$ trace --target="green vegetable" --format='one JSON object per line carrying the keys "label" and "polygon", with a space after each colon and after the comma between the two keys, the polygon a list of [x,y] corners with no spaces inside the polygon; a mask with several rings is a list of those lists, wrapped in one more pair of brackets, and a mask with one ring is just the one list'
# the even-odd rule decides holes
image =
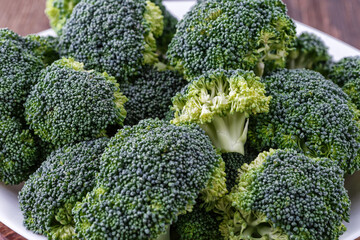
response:
{"label": "green vegetable", "polygon": [[348,80],[352,80],[360,78],[360,56],[355,56],[353,57],[346,57],[342,59],[331,67],[328,77],[330,79],[335,83],[342,87],[346,84]]}
{"label": "green vegetable", "polygon": [[58,47],[58,38],[57,38],[50,36],[42,37],[44,36],[33,35],[29,35],[25,37],[26,45],[27,43],[27,48],[34,52],[35,56],[39,57],[41,59],[45,66],[49,65],[60,58],[59,56]]}

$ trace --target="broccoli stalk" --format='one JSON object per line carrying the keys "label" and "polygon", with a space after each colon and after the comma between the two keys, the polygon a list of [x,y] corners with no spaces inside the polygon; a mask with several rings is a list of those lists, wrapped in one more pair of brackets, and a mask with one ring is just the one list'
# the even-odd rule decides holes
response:
{"label": "broccoli stalk", "polygon": [[175,116],[171,123],[178,124],[184,122],[193,122],[198,124],[203,128],[210,138],[215,146],[223,152],[236,152],[244,154],[244,145],[247,139],[247,134],[250,115],[265,112],[267,112],[270,98],[265,96],[265,92],[264,85],[259,82],[260,78],[255,76],[254,72],[239,70],[234,71],[217,70],[210,71],[190,82],[184,89],[173,98],[173,109],[175,112]]}

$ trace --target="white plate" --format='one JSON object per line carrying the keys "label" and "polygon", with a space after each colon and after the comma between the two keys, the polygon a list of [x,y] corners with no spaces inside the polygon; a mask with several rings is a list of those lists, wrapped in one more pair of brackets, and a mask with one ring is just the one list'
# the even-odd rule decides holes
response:
{"label": "white plate", "polygon": [[[18,191],[21,189],[21,185],[17,186],[6,186],[0,182],[0,221],[2,222],[10,228],[24,237],[30,240],[42,240],[47,238],[37,235],[25,229],[22,223],[23,219],[22,215],[20,211],[17,196]],[[351,211],[350,222],[345,224],[348,230],[341,236],[340,240],[353,240],[360,236],[360,171],[352,176],[348,177],[345,185],[348,190],[352,202]],[[296,24],[298,33],[306,31],[312,32],[321,37],[329,48],[329,52],[334,58],[334,60],[338,60],[344,57],[349,56],[360,55],[360,51],[355,48],[320,31],[298,22]],[[164,4],[170,12],[180,19],[193,5],[194,1],[165,1]],[[39,33],[39,35],[54,35],[53,31],[50,29]]]}

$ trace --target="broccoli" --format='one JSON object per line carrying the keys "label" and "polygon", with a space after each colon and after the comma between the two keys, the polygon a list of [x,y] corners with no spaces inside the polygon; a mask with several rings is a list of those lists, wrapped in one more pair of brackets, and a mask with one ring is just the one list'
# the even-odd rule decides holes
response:
{"label": "broccoli", "polygon": [[30,126],[34,131],[43,141],[51,143],[57,146],[61,146],[69,143],[87,140],[106,135],[106,127],[115,124],[122,125],[126,112],[123,106],[127,99],[120,91],[114,78],[110,77],[105,73],[101,74],[94,71],[85,71],[82,64],[71,59],[64,58],[55,62],[43,71],[37,83],[33,88],[25,104],[26,119]]}
{"label": "broccoli", "polygon": [[348,80],[352,80],[360,78],[360,56],[355,56],[353,57],[346,57],[342,59],[338,62],[333,64],[331,68],[329,73],[328,78],[341,87],[342,87],[346,84]]}
{"label": "broccoli", "polygon": [[236,0],[232,1],[222,0],[199,1],[184,17],[177,25],[177,31],[169,46],[167,56],[173,66],[184,74],[189,79],[200,75],[207,71],[220,68],[225,69],[234,69],[254,70],[258,76],[262,75],[266,64],[275,67],[285,65],[285,58],[294,40],[296,32],[294,23],[286,13],[286,7],[281,0]]}
{"label": "broccoli", "polygon": [[272,149],[268,152],[263,152],[250,164],[243,164],[237,186],[233,188],[231,193],[222,199],[222,203],[218,203],[218,208],[222,210],[224,219],[219,228],[226,239],[272,239],[276,240],[297,239],[301,240],[316,239],[337,239],[346,229],[342,221],[349,221],[350,202],[344,185],[343,172],[332,160],[325,158],[310,158],[292,149],[276,150]]}
{"label": "broccoli", "polygon": [[61,35],[62,29],[68,19],[69,19],[74,7],[81,1],[79,0],[47,0],[46,3],[46,7],[45,12],[49,19],[50,23],[51,28],[58,34],[56,35]]}
{"label": "broccoli", "polygon": [[1,64],[0,69],[0,106],[2,113],[8,116],[14,116],[17,118],[22,118],[24,110],[23,105],[30,91],[31,87],[36,81],[40,73],[44,66],[40,59],[35,56],[30,50],[26,48],[25,40],[20,36],[13,32],[7,29],[0,29],[0,60]]}
{"label": "broccoli", "polygon": [[[167,226],[174,222],[179,214],[183,214],[193,206],[200,191],[205,188],[222,159],[215,151],[209,139],[199,127],[195,125],[176,126],[157,119],[147,119],[132,127],[126,126],[117,133],[110,141],[101,158],[100,169],[95,188],[73,209],[76,231],[81,239],[119,239],[126,240],[155,239],[166,230]],[[218,179],[219,183],[225,183],[225,179]]]}
{"label": "broccoli", "polygon": [[160,8],[150,1],[146,0],[126,1],[128,0],[84,0],[76,5],[70,17],[63,28],[59,43],[61,56],[72,57],[78,61],[84,63],[86,69],[93,69],[101,72],[105,71],[119,80],[126,80],[130,79],[134,76],[139,75],[146,64],[154,64],[158,62],[158,57],[156,53],[156,42],[155,37],[161,36],[163,31],[163,17]]}
{"label": "broccoli", "polygon": [[157,118],[161,119],[165,117],[165,113],[168,111],[171,104],[171,98],[187,83],[180,74],[170,70],[159,71],[151,67],[147,67],[140,76],[139,76],[132,82],[120,82],[120,88],[123,93],[129,100],[124,106],[127,112],[127,116],[124,122],[127,125],[136,125],[140,120],[148,118]]}
{"label": "broccoli", "polygon": [[73,206],[85,196],[95,186],[95,176],[99,172],[100,162],[100,158],[108,142],[107,138],[100,138],[100,139],[66,145],[51,153],[45,161],[41,165],[30,177],[20,192],[19,197],[20,206],[24,216],[24,223],[27,229],[31,230],[37,233],[44,234],[50,239],[74,239],[76,235],[74,229],[75,224],[73,219],[72,210]]}
{"label": "broccoli", "polygon": [[264,84],[260,83],[260,78],[255,76],[254,72],[239,70],[216,70],[209,71],[200,76],[195,78],[172,99],[173,104],[174,116],[172,123],[177,124],[185,122],[191,122],[199,124],[209,136],[215,146],[223,152],[236,152],[244,154],[244,145],[246,141],[249,119],[249,115],[260,113],[267,112],[269,104],[270,98],[265,96],[265,88]]}
{"label": "broccoli", "polygon": [[221,221],[220,216],[213,212],[208,212],[203,208],[202,208],[200,203],[197,203],[193,208],[191,212],[179,216],[177,221],[171,227],[171,240],[216,240],[223,239],[219,230],[219,228]]}
{"label": "broccoli", "polygon": [[40,164],[38,156],[39,152],[38,147],[31,132],[23,126],[23,124],[16,118],[7,116],[0,111],[0,180],[6,184],[18,184],[27,179],[30,174],[35,171],[39,164]]}
{"label": "broccoli", "polygon": [[260,150],[266,150],[269,148],[292,148],[302,152],[312,157],[326,157],[334,160],[346,172],[350,174],[359,169],[360,165],[359,156],[360,158],[359,128],[354,118],[356,117],[354,112],[349,104],[348,96],[339,87],[329,80],[326,80],[321,74],[310,70],[300,69],[290,70],[284,69],[275,72],[263,79],[268,94],[272,96],[268,114],[258,115],[252,122],[249,133],[252,140],[250,144]]}
{"label": "broccoli", "polygon": [[294,50],[290,51],[287,57],[287,62],[286,64],[288,69],[305,68],[315,70],[318,66],[327,62],[331,59],[330,55],[328,53],[328,48],[325,44],[319,37],[311,33],[305,32],[298,36],[295,41]]}
{"label": "broccoli", "polygon": [[35,56],[39,57],[41,59],[45,66],[49,65],[60,58],[59,56],[58,47],[58,38],[57,38],[50,36],[44,36],[46,37],[35,35],[29,35],[25,37],[26,45],[27,43],[27,48],[33,52]]}

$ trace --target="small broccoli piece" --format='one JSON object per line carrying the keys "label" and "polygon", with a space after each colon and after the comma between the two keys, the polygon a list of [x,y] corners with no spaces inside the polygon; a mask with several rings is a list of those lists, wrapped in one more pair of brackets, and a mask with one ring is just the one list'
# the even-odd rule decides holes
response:
{"label": "small broccoli piece", "polygon": [[26,48],[25,40],[20,36],[13,32],[7,29],[0,29],[0,61],[1,65],[0,70],[0,107],[3,113],[9,116],[14,116],[17,118],[22,118],[24,110],[23,105],[30,90],[32,85],[34,85],[40,73],[44,66],[40,59],[36,57],[33,53]]}
{"label": "small broccoli piece", "polygon": [[356,56],[354,57],[347,57],[342,59],[338,62],[333,64],[331,68],[329,73],[328,78],[341,87],[342,87],[346,84],[348,80],[359,79],[360,77],[360,56]]}
{"label": "small broccoli piece", "polygon": [[332,59],[328,53],[328,48],[323,41],[323,40],[314,34],[305,32],[296,38],[294,45],[294,50],[290,51],[287,57],[287,62],[286,64],[288,69],[305,68],[315,70],[318,66],[323,64]]}
{"label": "small broccoli piece", "polygon": [[93,69],[101,72],[105,71],[118,79],[127,80],[132,77],[140,74],[146,64],[153,64],[158,62],[158,57],[156,53],[156,42],[155,37],[161,36],[163,31],[163,17],[160,8],[153,3],[147,0],[128,1],[124,0],[84,0],[76,5],[71,16],[66,23],[63,29],[59,44],[61,56],[72,57],[78,61],[84,63],[86,69]]}
{"label": "small broccoli piece", "polygon": [[202,208],[200,203],[197,203],[193,208],[191,212],[179,216],[177,222],[171,225],[171,240],[216,240],[223,239],[219,230],[219,228],[221,221],[220,216],[213,212],[208,212],[203,208]]}
{"label": "small broccoli piece", "polygon": [[120,88],[123,93],[129,100],[124,106],[127,112],[127,116],[124,122],[127,125],[136,125],[140,120],[148,118],[157,118],[161,119],[165,117],[165,113],[168,111],[171,104],[171,98],[186,85],[186,82],[181,75],[171,70],[159,71],[151,67],[147,67],[139,77],[135,78],[133,82],[124,82],[120,83]]}
{"label": "small broccoli piece", "polygon": [[295,38],[295,27],[293,22],[290,17],[286,14],[286,7],[281,0],[236,0],[232,1],[222,0],[210,0],[197,3],[184,17],[177,25],[177,31],[170,45],[167,55],[172,65],[178,70],[183,72],[186,77],[191,79],[213,69],[234,69],[254,70],[258,76],[262,75],[266,64],[276,67],[285,65],[285,58]]}
{"label": "small broccoli piece", "polygon": [[342,88],[346,94],[350,97],[350,99],[355,105],[359,110],[360,108],[360,76],[357,78],[353,79],[349,79],[345,85]]}
{"label": "small broccoli piece", "polygon": [[29,35],[25,37],[26,45],[27,43],[27,48],[31,50],[34,54],[36,56],[40,58],[46,67],[52,63],[60,58],[59,56],[58,47],[58,38],[57,38],[50,36],[44,36],[46,37],[35,35]]}
{"label": "small broccoli piece", "polygon": [[61,146],[69,143],[87,140],[106,135],[106,127],[115,124],[122,125],[126,112],[123,106],[127,100],[125,96],[121,94],[119,88],[114,78],[110,77],[105,73],[101,74],[94,71],[85,71],[82,64],[71,59],[64,58],[55,62],[44,70],[38,82],[34,87],[25,104],[26,112],[26,119],[30,126],[34,131],[42,140],[53,144],[57,146]]}
{"label": "small broccoli piece", "polygon": [[332,160],[325,158],[311,158],[290,149],[272,150],[268,152],[263,152],[250,164],[244,164],[237,185],[227,197],[223,198],[223,203],[219,205],[223,212],[224,219],[219,228],[226,239],[260,239],[279,240],[296,239],[300,240],[317,239],[337,239],[346,229],[342,222],[349,220],[350,203],[344,185],[343,172]]}
{"label": "small broccoli piece", "polygon": [[194,125],[175,126],[160,120],[147,119],[132,127],[126,126],[117,133],[110,141],[101,159],[100,170],[96,186],[86,197],[82,202],[76,205],[73,211],[75,215],[76,231],[81,239],[119,239],[128,240],[155,239],[166,230],[167,226],[174,222],[179,214],[183,214],[193,206],[200,191],[205,188],[213,173],[222,161],[221,157],[215,151],[209,139],[199,127]]}
{"label": "small broccoli piece", "polygon": [[260,113],[268,111],[270,97],[266,97],[264,84],[260,83],[260,78],[255,76],[254,72],[239,70],[215,70],[207,72],[200,76],[194,79],[172,99],[175,116],[171,123],[177,124],[187,122],[197,123],[202,127],[209,136],[215,146],[223,152],[236,152],[244,154],[244,145],[246,141],[249,119],[249,115]]}
{"label": "small broccoli piece", "polygon": [[95,176],[99,172],[100,158],[108,142],[107,138],[100,138],[100,139],[83,142],[73,145],[67,145],[53,152],[30,177],[26,182],[19,194],[19,199],[21,210],[24,216],[24,223],[26,228],[37,233],[44,234],[50,239],[60,240],[71,239],[77,239],[74,228],[75,224],[73,219],[72,210],[73,206],[85,196],[95,186]]}
{"label": "small broccoli piece", "polygon": [[20,121],[12,117],[5,116],[5,114],[0,113],[0,180],[6,184],[18,184],[27,179],[32,172],[34,172],[40,163],[38,157],[38,149],[33,136],[29,130],[25,129]]}
{"label": "small broccoli piece", "polygon": [[79,0],[47,0],[46,2],[46,6],[45,13],[49,19],[51,28],[58,34],[56,35],[61,35],[62,29],[64,26],[67,20],[69,19],[74,7],[81,1]]}
{"label": "small broccoli piece", "polygon": [[258,115],[252,123],[255,123],[249,127],[249,134],[252,138],[251,144],[259,150],[265,150],[269,148],[292,148],[302,152],[312,157],[326,157],[334,160],[346,172],[350,174],[360,168],[360,156],[359,129],[355,120],[354,112],[349,104],[348,96],[339,87],[329,80],[327,80],[319,73],[309,70],[302,69],[292,70],[283,69],[272,74],[263,79],[268,94],[272,96],[268,114]]}

